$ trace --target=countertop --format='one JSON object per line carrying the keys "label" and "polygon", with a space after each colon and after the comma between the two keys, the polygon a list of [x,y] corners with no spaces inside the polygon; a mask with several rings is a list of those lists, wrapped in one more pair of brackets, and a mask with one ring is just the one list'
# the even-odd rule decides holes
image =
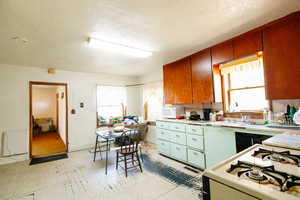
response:
{"label": "countertop", "polygon": [[258,131],[267,131],[283,133],[295,134],[300,135],[300,130],[295,130],[279,128],[274,128],[266,127],[271,125],[273,124],[263,125],[257,125],[247,124],[242,122],[238,122],[218,121],[214,122],[210,121],[196,121],[185,119],[160,119],[156,121],[160,121],[171,122],[177,123],[181,123],[193,125],[211,126],[218,127],[237,128],[242,129]]}

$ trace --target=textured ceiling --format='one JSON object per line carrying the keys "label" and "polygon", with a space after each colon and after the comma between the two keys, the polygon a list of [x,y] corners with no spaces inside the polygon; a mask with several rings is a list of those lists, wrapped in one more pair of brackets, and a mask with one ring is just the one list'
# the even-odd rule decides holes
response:
{"label": "textured ceiling", "polygon": [[[101,72],[125,75],[138,76],[146,74],[161,67],[165,63],[186,55],[219,42],[300,9],[300,0],[295,0],[1,0],[0,5],[0,63],[41,67],[46,68],[52,67],[65,70],[88,72]],[[125,44],[154,52],[153,56],[146,58],[136,58],[87,47],[86,40],[88,36],[95,36],[103,39]],[[18,40],[10,39],[16,36],[22,38]],[[27,42],[21,40],[26,37]]]}

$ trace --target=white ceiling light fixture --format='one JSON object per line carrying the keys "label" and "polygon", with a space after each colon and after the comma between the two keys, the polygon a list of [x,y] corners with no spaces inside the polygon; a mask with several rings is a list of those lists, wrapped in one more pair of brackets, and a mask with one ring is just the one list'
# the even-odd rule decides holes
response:
{"label": "white ceiling light fixture", "polygon": [[91,47],[102,49],[104,50],[113,52],[127,55],[135,57],[142,57],[140,58],[150,57],[152,54],[152,52],[129,46],[121,44],[103,40],[97,38],[89,37],[88,40],[88,46]]}

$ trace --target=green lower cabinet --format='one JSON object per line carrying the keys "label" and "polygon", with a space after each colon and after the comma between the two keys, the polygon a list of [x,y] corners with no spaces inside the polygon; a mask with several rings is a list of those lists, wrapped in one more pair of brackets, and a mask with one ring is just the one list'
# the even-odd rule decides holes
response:
{"label": "green lower cabinet", "polygon": [[187,160],[187,150],[186,146],[176,144],[172,144],[171,142],[171,149],[170,147],[171,153],[171,157],[172,157],[179,160],[184,161],[186,162]]}
{"label": "green lower cabinet", "polygon": [[171,132],[167,130],[158,128],[156,130],[156,134],[158,139],[166,140],[170,140],[171,134]]}
{"label": "green lower cabinet", "polygon": [[177,144],[186,145],[187,143],[187,139],[186,134],[182,132],[181,132],[174,131],[170,132],[170,141],[175,143]]}
{"label": "green lower cabinet", "polygon": [[206,165],[205,167],[205,158],[204,153],[200,152],[201,151],[196,151],[192,149],[188,149],[188,163],[196,167],[201,167],[199,168],[205,169]]}
{"label": "green lower cabinet", "polygon": [[235,133],[234,129],[229,128],[215,127],[205,127],[204,130],[204,140],[206,163],[206,167],[209,168],[218,163],[225,160],[230,157],[236,154],[236,144]]}
{"label": "green lower cabinet", "polygon": [[170,156],[170,142],[169,142],[162,140],[157,140],[157,142],[158,152],[165,155]]}
{"label": "green lower cabinet", "polygon": [[204,147],[203,136],[199,135],[189,134],[187,134],[187,144],[189,147],[197,149],[203,151],[204,149]]}

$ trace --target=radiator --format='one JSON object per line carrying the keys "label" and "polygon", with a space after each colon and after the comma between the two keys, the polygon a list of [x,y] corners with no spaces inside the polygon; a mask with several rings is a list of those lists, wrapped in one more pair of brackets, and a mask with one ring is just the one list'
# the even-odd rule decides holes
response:
{"label": "radiator", "polygon": [[14,155],[27,153],[28,151],[29,141],[28,130],[24,129],[26,130],[7,130],[2,132],[2,155],[5,156],[9,156]]}

